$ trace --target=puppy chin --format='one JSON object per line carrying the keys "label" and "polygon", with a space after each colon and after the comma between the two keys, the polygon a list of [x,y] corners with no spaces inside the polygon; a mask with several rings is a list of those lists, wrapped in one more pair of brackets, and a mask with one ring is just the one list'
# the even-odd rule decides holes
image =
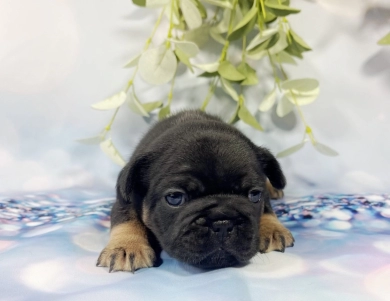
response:
{"label": "puppy chin", "polygon": [[205,269],[211,269],[229,267],[234,266],[241,263],[235,256],[226,251],[222,249],[218,250],[217,250],[200,261],[200,262],[193,264],[194,266]]}

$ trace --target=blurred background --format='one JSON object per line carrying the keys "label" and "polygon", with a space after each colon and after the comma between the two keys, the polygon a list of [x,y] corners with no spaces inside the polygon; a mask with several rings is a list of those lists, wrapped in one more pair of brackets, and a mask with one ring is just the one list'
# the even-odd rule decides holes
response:
{"label": "blurred background", "polygon": [[[130,58],[140,51],[154,24],[159,11],[135,7],[130,0],[93,1],[89,0],[37,0],[33,1],[13,0],[0,0],[0,192],[37,191],[80,187],[93,189],[112,190],[120,167],[111,162],[96,145],[88,146],[79,144],[74,140],[97,135],[112,117],[112,112],[93,111],[89,106],[120,91],[133,71],[121,68]],[[334,158],[322,156],[309,144],[302,150],[288,157],[280,159],[288,180],[287,194],[296,196],[319,192],[350,193],[387,193],[390,186],[389,168],[390,140],[390,47],[378,46],[376,42],[390,30],[390,0],[293,0],[292,5],[302,10],[300,15],[288,17],[295,30],[313,48],[297,66],[288,67],[290,78],[313,77],[320,81],[321,93],[317,101],[303,108],[305,116],[319,141],[337,150],[340,155]],[[273,114],[256,114],[267,131],[259,132],[242,124],[237,125],[257,144],[266,146],[276,153],[302,140],[303,126],[294,113],[282,122]],[[139,140],[154,119],[145,119],[126,108],[121,110],[113,126],[112,139],[127,159]],[[177,81],[172,108],[199,107],[208,90],[207,81],[194,83],[192,75],[182,74]],[[168,87],[149,87],[138,80],[139,93],[148,101],[165,98]],[[234,102],[219,101],[214,98],[208,110],[227,119],[233,111]],[[254,113],[266,91],[248,90],[249,107]]]}

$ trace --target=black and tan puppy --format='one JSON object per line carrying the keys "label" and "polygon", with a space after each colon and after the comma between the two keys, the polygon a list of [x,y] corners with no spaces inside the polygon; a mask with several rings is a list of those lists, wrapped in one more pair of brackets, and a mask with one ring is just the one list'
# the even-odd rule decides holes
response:
{"label": "black and tan puppy", "polygon": [[131,271],[156,265],[159,260],[161,248],[174,258],[192,265],[205,268],[219,268],[247,262],[258,252],[284,251],[285,247],[293,246],[294,240],[291,234],[278,220],[271,208],[270,199],[282,195],[281,189],[285,187],[285,178],[276,159],[267,149],[256,146],[243,134],[217,117],[211,116],[199,111],[185,111],[157,123],[140,142],[129,162],[119,174],[117,185],[117,199],[111,212],[111,231],[109,243],[99,256],[97,265],[108,267],[110,271]]}

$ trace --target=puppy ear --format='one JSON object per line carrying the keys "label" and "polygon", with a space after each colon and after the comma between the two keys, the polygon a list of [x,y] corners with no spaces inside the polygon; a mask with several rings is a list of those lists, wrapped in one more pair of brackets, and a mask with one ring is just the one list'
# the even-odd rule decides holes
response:
{"label": "puppy ear", "polygon": [[258,147],[258,150],[257,154],[258,158],[262,165],[264,173],[268,178],[274,188],[278,189],[282,189],[285,187],[286,183],[286,179],[282,171],[278,161],[276,159],[273,155],[268,149],[260,147]]}
{"label": "puppy ear", "polygon": [[116,186],[117,198],[122,205],[128,204],[141,201],[144,197],[146,193],[147,189],[146,180],[147,182],[147,171],[150,164],[149,156],[145,155],[142,155],[131,159],[127,164],[121,171],[118,177]]}

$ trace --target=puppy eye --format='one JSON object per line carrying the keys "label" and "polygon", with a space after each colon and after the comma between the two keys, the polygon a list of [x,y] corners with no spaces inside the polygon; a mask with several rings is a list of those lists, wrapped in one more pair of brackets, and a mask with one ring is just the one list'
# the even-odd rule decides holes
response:
{"label": "puppy eye", "polygon": [[183,204],[183,203],[187,201],[187,195],[181,192],[174,192],[165,196],[165,198],[168,204],[172,206],[179,206]]}
{"label": "puppy eye", "polygon": [[260,201],[262,194],[262,192],[258,190],[254,190],[250,191],[248,196],[250,201],[253,203],[256,203]]}

